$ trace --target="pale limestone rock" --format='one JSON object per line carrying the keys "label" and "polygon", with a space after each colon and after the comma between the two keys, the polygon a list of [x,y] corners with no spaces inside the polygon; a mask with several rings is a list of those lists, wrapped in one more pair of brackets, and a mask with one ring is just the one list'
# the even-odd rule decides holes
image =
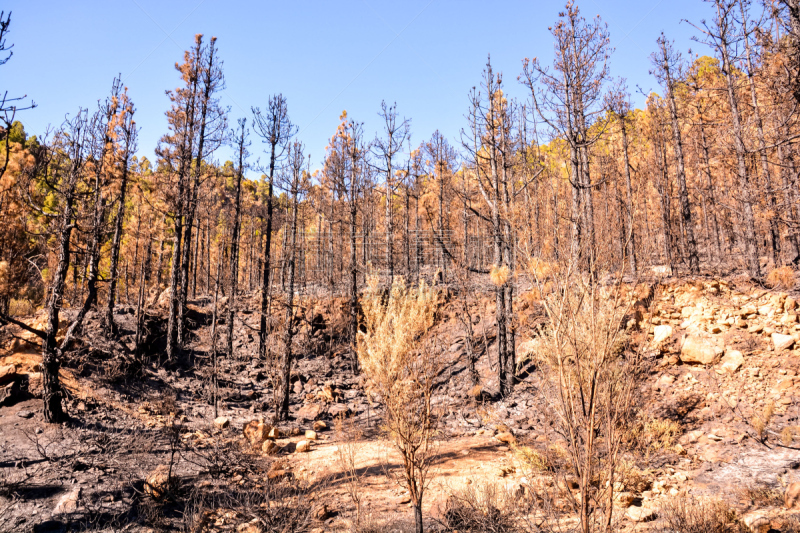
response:
{"label": "pale limestone rock", "polygon": [[717,361],[724,351],[721,348],[709,340],[697,335],[688,335],[681,348],[681,360],[685,363],[712,364]]}
{"label": "pale limestone rock", "polygon": [[782,351],[790,348],[795,344],[795,339],[790,335],[786,335],[777,333],[773,333],[771,337],[775,351]]}
{"label": "pale limestone rock", "polygon": [[731,350],[721,359],[720,364],[721,369],[722,369],[729,373],[734,373],[742,366],[744,362],[744,358],[741,352],[737,350]]}
{"label": "pale limestone rock", "polygon": [[657,345],[664,341],[672,336],[673,332],[673,328],[668,325],[660,325],[655,327],[654,328],[653,337],[653,341],[654,345]]}

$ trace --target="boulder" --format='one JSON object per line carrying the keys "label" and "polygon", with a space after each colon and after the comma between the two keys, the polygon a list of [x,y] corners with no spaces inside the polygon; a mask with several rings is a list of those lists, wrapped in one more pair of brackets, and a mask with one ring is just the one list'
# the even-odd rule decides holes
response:
{"label": "boulder", "polygon": [[170,468],[166,465],[159,465],[156,469],[147,476],[145,480],[144,487],[145,493],[156,499],[159,499],[169,490],[171,481],[170,476]]}
{"label": "boulder", "polygon": [[305,433],[305,439],[311,441],[317,440],[317,434],[315,431],[311,430],[306,430]]}
{"label": "boulder", "polygon": [[680,358],[685,363],[694,363],[707,365],[715,363],[723,353],[723,349],[709,340],[697,335],[688,335],[682,345]]}
{"label": "boulder", "polygon": [[277,447],[276,443],[272,440],[265,440],[262,444],[262,451],[264,454],[271,455],[277,451]]}
{"label": "boulder", "polygon": [[300,408],[297,413],[296,418],[303,421],[312,421],[316,420],[320,416],[322,412],[322,408],[319,404],[307,403]]}
{"label": "boulder", "polygon": [[266,424],[262,418],[258,420],[253,420],[244,426],[243,431],[244,437],[249,441],[252,446],[258,446],[268,439],[269,433],[272,429],[271,425]]}
{"label": "boulder", "polygon": [[228,418],[223,416],[220,416],[214,420],[214,425],[218,428],[222,429],[227,428],[230,424],[230,422]]}
{"label": "boulder", "polygon": [[784,504],[787,509],[794,510],[800,510],[800,482],[795,482],[788,485],[785,493]]}
{"label": "boulder", "polygon": [[614,495],[614,505],[618,507],[628,508],[632,505],[635,499],[635,495],[631,492],[622,491],[624,492],[616,492]]}
{"label": "boulder", "polygon": [[61,497],[53,511],[54,515],[72,514],[78,511],[78,504],[81,494],[81,487],[77,487]]}
{"label": "boulder", "polygon": [[729,373],[734,373],[742,366],[744,362],[744,358],[741,352],[737,350],[731,350],[721,359],[720,364],[720,368],[725,371]]}
{"label": "boulder", "polygon": [[326,422],[321,420],[318,420],[314,422],[313,426],[312,426],[314,431],[319,432],[324,431],[328,429],[328,426]]}
{"label": "boulder", "polygon": [[649,522],[654,520],[657,518],[657,514],[655,510],[648,507],[642,507],[630,506],[626,511],[626,517],[631,520],[635,522]]}
{"label": "boulder", "polygon": [[302,440],[298,442],[297,442],[295,450],[296,453],[302,453],[309,452],[311,448],[311,444],[310,441],[306,440]]}
{"label": "boulder", "polygon": [[773,333],[771,336],[775,351],[782,351],[786,349],[790,349],[794,345],[795,341],[791,335],[786,335],[777,333]]}
{"label": "boulder", "polygon": [[518,441],[511,432],[501,432],[495,435],[495,439],[505,444],[514,444]]}
{"label": "boulder", "polygon": [[16,375],[16,369],[15,365],[0,366],[0,384],[4,384],[9,382],[15,379]]}
{"label": "boulder", "polygon": [[771,522],[769,518],[760,511],[755,511],[743,515],[741,521],[754,533],[767,533],[771,528]]}
{"label": "boulder", "polygon": [[671,337],[673,333],[673,328],[669,325],[659,325],[654,327],[653,338],[653,344],[658,345]]}
{"label": "boulder", "polygon": [[269,430],[267,437],[269,439],[276,439],[281,438],[281,432],[279,428],[275,427],[274,427]]}

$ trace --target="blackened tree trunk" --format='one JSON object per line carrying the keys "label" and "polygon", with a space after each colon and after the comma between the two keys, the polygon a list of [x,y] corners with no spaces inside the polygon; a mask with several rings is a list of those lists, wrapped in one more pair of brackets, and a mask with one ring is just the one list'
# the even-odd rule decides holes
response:
{"label": "blackened tree trunk", "polygon": [[699,273],[699,259],[693,225],[686,178],[683,149],[683,143],[679,120],[677,104],[674,93],[675,87],[675,77],[673,70],[678,67],[680,56],[673,51],[672,44],[662,35],[658,38],[659,54],[652,57],[656,68],[657,75],[665,86],[669,113],[671,121],[676,165],[676,174],[680,200],[682,226],[684,230],[690,273],[695,274]]}
{"label": "blackened tree trunk", "polygon": [[[123,228],[130,159],[136,151],[136,130],[133,121],[134,108],[131,104],[123,109],[125,115],[122,119],[122,136],[125,143],[124,151],[122,155],[122,167],[120,179],[120,190],[110,255],[109,280],[108,296],[105,314],[105,326],[108,335],[116,335],[116,327],[113,316],[118,278],[118,269]],[[141,262],[142,268],[139,282],[141,287],[146,285],[144,277],[146,264],[149,260],[150,242],[147,246],[148,252]]]}
{"label": "blackened tree trunk", "polygon": [[228,322],[227,353],[229,357],[233,358],[233,344],[235,325],[236,297],[238,282],[239,260],[239,237],[241,222],[241,189],[246,155],[247,137],[246,119],[239,119],[240,132],[237,141],[239,162],[236,174],[236,180],[234,198],[233,215],[230,251],[230,292],[228,302]]}

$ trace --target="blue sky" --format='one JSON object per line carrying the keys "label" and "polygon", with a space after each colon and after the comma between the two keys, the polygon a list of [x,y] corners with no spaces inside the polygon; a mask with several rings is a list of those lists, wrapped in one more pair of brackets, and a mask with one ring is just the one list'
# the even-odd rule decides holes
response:
{"label": "blue sky", "polygon": [[[342,109],[363,123],[370,138],[380,127],[380,101],[397,102],[399,114],[411,119],[412,142],[418,145],[438,129],[456,146],[464,126],[470,88],[478,83],[489,52],[496,71],[503,72],[507,95],[525,97],[525,90],[517,81],[523,57],[552,58],[552,37],[548,31],[564,2],[536,1],[411,0],[399,2],[371,0],[218,1],[214,0],[175,0],[61,1],[3,0],[0,9],[13,12],[9,42],[14,44],[14,58],[0,69],[0,90],[34,99],[39,107],[19,115],[29,133],[42,134],[49,124],[55,126],[80,106],[93,108],[108,93],[113,77],[120,72],[137,108],[136,120],[140,127],[140,154],[151,158],[157,141],[166,130],[164,112],[170,104],[164,92],[180,83],[174,66],[197,33],[217,36],[227,82],[222,102],[231,107],[231,121],[249,115],[250,105],[265,106],[269,95],[280,91],[287,97],[291,119],[300,127],[300,137],[311,154],[313,167],[319,167],[328,138],[334,133]],[[626,77],[631,88],[655,89],[655,82],[649,75],[649,56],[661,31],[676,41],[678,49],[706,52],[690,38],[696,31],[680,19],[701,20],[710,10],[702,0],[621,1],[581,0],[579,4],[586,19],[599,14],[609,25],[614,53],[611,60],[612,75]],[[251,150],[254,159],[262,151],[255,137]],[[221,149],[215,157],[228,159],[231,149]],[[644,97],[634,94],[634,101],[640,106]]]}

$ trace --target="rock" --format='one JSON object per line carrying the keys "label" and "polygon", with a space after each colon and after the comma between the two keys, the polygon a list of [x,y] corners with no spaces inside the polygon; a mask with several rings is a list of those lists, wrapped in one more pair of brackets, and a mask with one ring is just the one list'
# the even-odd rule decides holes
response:
{"label": "rock", "polygon": [[785,493],[784,504],[787,509],[794,510],[800,510],[800,482],[795,482],[788,485]]}
{"label": "rock", "polygon": [[271,455],[277,451],[277,447],[276,443],[272,440],[265,440],[262,444],[262,451],[264,454]]}
{"label": "rock", "polygon": [[655,510],[647,507],[640,507],[632,506],[627,509],[625,514],[627,518],[635,522],[649,522],[654,520],[657,518],[657,514]]}
{"label": "rock", "polygon": [[786,349],[790,349],[794,345],[795,341],[791,335],[786,335],[777,333],[773,333],[771,337],[772,339],[775,351],[782,351]]}
{"label": "rock", "polygon": [[267,437],[269,439],[276,439],[280,438],[282,434],[279,428],[275,427],[274,427],[270,429],[270,430]]}
{"label": "rock", "polygon": [[315,509],[313,514],[315,519],[319,521],[324,521],[328,519],[331,515],[329,510],[325,504],[323,504]]}
{"label": "rock", "polygon": [[335,418],[339,416],[346,417],[352,415],[351,409],[347,405],[341,404],[335,404],[329,407],[328,411],[331,416]]}
{"label": "rock", "polygon": [[243,431],[244,437],[249,441],[252,446],[259,446],[269,437],[269,433],[273,428],[267,424],[265,424],[263,419],[258,420],[253,420],[244,426]]}
{"label": "rock", "polygon": [[145,493],[156,499],[159,499],[169,490],[171,481],[170,476],[169,466],[165,465],[160,465],[146,477],[144,487]]}
{"label": "rock", "polygon": [[761,512],[755,511],[743,515],[741,521],[754,533],[767,533],[771,528],[771,523],[769,518]]}
{"label": "rock", "polygon": [[695,363],[707,365],[716,362],[719,357],[723,352],[721,348],[705,338],[695,335],[688,335],[682,346],[680,358],[685,363]]}
{"label": "rock", "polygon": [[8,365],[0,367],[0,384],[3,384],[13,380],[16,376],[16,369],[15,365]]}
{"label": "rock", "polygon": [[471,398],[476,399],[480,399],[482,394],[483,389],[481,385],[475,385],[469,390],[468,395]]}
{"label": "rock", "polygon": [[320,417],[322,411],[322,407],[317,404],[310,403],[302,406],[298,411],[295,417],[299,420],[308,421],[313,421]]}
{"label": "rock", "polygon": [[731,350],[721,359],[720,364],[721,369],[729,373],[733,374],[742,366],[744,362],[744,358],[740,351],[736,350]]}
{"label": "rock", "polygon": [[236,533],[264,533],[264,531],[259,524],[259,519],[257,518],[252,521],[248,523],[241,524],[236,527]]}
{"label": "rock", "polygon": [[620,507],[626,508],[630,507],[633,503],[635,499],[635,495],[630,492],[618,492],[614,494],[614,505]]}
{"label": "rock", "polygon": [[672,336],[673,332],[673,328],[669,325],[660,325],[654,327],[653,338],[653,344],[657,346],[658,345]]}
{"label": "rock", "polygon": [[494,438],[501,442],[505,444],[514,444],[518,441],[511,432],[505,431],[507,432],[501,432],[496,434]]}
{"label": "rock", "polygon": [[17,416],[21,418],[28,419],[32,418],[35,414],[31,411],[25,410],[21,410],[16,413]]}
{"label": "rock", "polygon": [[306,440],[300,440],[296,445],[295,453],[302,453],[309,452],[311,447],[311,445],[310,441]]}
{"label": "rock", "polygon": [[314,431],[319,432],[324,431],[328,429],[327,423],[326,422],[321,420],[316,420],[318,421],[315,421],[312,427],[313,427]]}
{"label": "rock", "polygon": [[267,478],[271,481],[279,481],[292,478],[292,472],[282,469],[279,469],[271,471],[267,474]]}
{"label": "rock", "polygon": [[675,382],[675,378],[674,376],[669,374],[665,374],[660,377],[658,383],[661,385],[670,385]]}
{"label": "rock", "polygon": [[78,508],[78,504],[81,494],[81,487],[77,487],[61,497],[53,510],[53,514],[56,515],[69,514],[77,512]]}
{"label": "rock", "polygon": [[27,378],[27,390],[29,394],[35,398],[42,398],[43,394],[43,377],[41,372],[36,372],[28,374]]}
{"label": "rock", "polygon": [[5,385],[0,386],[0,405],[13,405],[16,401],[20,400],[20,386],[18,381],[13,381]]}
{"label": "rock", "polygon": [[787,297],[784,302],[784,310],[788,312],[793,310],[797,308],[797,303],[795,299],[791,297]]}
{"label": "rock", "polygon": [[227,428],[230,424],[230,422],[228,418],[223,416],[220,416],[214,420],[214,425],[219,428],[222,429]]}
{"label": "rock", "polygon": [[317,440],[317,434],[315,431],[311,430],[306,430],[305,432],[305,436],[306,440],[312,441]]}

